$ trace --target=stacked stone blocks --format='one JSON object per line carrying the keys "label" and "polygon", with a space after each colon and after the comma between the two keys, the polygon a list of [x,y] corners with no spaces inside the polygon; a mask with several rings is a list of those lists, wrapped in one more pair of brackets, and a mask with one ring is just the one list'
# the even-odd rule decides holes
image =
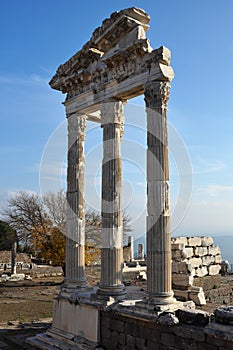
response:
{"label": "stacked stone blocks", "polygon": [[173,289],[177,298],[184,300],[192,300],[197,304],[205,304],[205,298],[202,286],[198,286],[198,280],[206,276],[213,276],[218,275],[221,269],[221,264],[222,260],[220,248],[214,244],[213,238],[206,236],[202,237],[176,237],[171,239],[172,259],[172,275]]}

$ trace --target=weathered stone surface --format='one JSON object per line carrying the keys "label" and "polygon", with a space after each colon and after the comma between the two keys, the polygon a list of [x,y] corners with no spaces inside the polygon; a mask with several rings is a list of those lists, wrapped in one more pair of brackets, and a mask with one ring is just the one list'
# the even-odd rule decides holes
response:
{"label": "weathered stone surface", "polygon": [[192,271],[192,268],[190,264],[186,264],[188,263],[185,261],[179,262],[173,261],[172,264],[172,273],[188,273]]}
{"label": "weathered stone surface", "polygon": [[158,318],[157,322],[161,324],[162,325],[174,326],[175,325],[179,323],[179,319],[175,316],[175,313],[169,312],[163,312],[165,313],[161,313]]}
{"label": "weathered stone surface", "polygon": [[211,255],[215,256],[216,255],[221,254],[220,248],[218,246],[212,245],[214,246],[209,246],[208,249],[208,254]]}
{"label": "weathered stone surface", "polygon": [[219,274],[219,273],[221,269],[221,265],[211,265],[208,267],[208,271],[209,275],[215,275]]}
{"label": "weathered stone surface", "polygon": [[171,250],[183,250],[185,247],[185,245],[180,243],[171,243]]}
{"label": "weathered stone surface", "polygon": [[181,323],[183,323],[195,325],[204,325],[208,324],[210,319],[210,315],[207,312],[199,310],[192,310],[180,309],[176,311],[176,315]]}
{"label": "weathered stone surface", "polygon": [[233,325],[233,306],[224,306],[226,307],[222,307],[218,308],[214,311],[215,321],[222,324],[226,324]]}
{"label": "weathered stone surface", "polygon": [[193,248],[191,247],[185,247],[183,251],[183,257],[185,258],[189,258],[193,256]]}
{"label": "weathered stone surface", "polygon": [[187,244],[187,237],[172,237],[171,239],[172,245],[175,244],[183,244],[185,247]]}
{"label": "weathered stone surface", "polygon": [[203,289],[201,288],[203,287],[192,287],[190,293],[190,295],[189,296],[192,301],[194,301],[195,304],[199,306],[201,305],[205,305],[206,303],[206,301]]}
{"label": "weathered stone surface", "polygon": [[200,256],[200,257],[204,256],[208,254],[208,250],[207,247],[195,247],[194,250],[194,255],[196,256]]}
{"label": "weathered stone surface", "polygon": [[221,264],[222,262],[222,258],[220,254],[218,255],[216,255],[215,258],[215,264]]}
{"label": "weathered stone surface", "polygon": [[220,277],[221,277],[218,273],[218,275],[209,276],[209,275],[202,277],[195,277],[193,281],[193,285],[196,286],[202,287],[204,291],[207,291],[213,289],[213,290],[217,290],[220,286],[221,281]]}
{"label": "weathered stone surface", "polygon": [[188,262],[192,268],[200,267],[202,264],[202,260],[203,259],[194,257],[189,259],[188,258]]}
{"label": "weathered stone surface", "polygon": [[206,266],[201,266],[203,267],[196,268],[195,273],[196,276],[198,277],[202,277],[207,275],[208,274],[208,270]]}
{"label": "weathered stone surface", "polygon": [[181,262],[183,258],[183,254],[181,250],[172,250],[171,252],[171,256],[173,261]]}
{"label": "weathered stone surface", "polygon": [[194,246],[192,247],[201,246],[202,241],[201,237],[189,237],[188,240],[188,246]]}
{"label": "weathered stone surface", "polygon": [[227,343],[226,347],[222,346],[223,347],[219,347],[219,349],[229,349],[229,350],[233,349],[233,338],[232,325],[222,324],[216,322],[212,322],[212,323],[206,326],[204,330],[206,334],[207,334],[213,337],[217,340],[219,340],[223,342],[224,344],[224,341],[227,341]]}
{"label": "weathered stone surface", "polygon": [[205,255],[207,256],[203,256],[202,259],[202,265],[207,266],[215,262],[215,258],[211,255]]}
{"label": "weathered stone surface", "polygon": [[208,236],[203,236],[205,237],[201,237],[201,244],[203,247],[207,247],[213,245],[213,241],[212,237]]}
{"label": "weathered stone surface", "polygon": [[187,290],[173,289],[175,298],[178,298],[176,299],[182,301],[186,301],[190,300],[189,296],[190,292],[190,290],[186,289]]}
{"label": "weathered stone surface", "polygon": [[173,274],[172,279],[173,284],[176,286],[183,286],[188,287],[192,285],[193,281],[193,277],[189,275],[185,274]]}

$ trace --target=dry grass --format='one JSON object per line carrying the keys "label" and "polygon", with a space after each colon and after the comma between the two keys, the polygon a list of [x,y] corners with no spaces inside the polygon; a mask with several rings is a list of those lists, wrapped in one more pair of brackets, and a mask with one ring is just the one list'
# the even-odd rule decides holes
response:
{"label": "dry grass", "polygon": [[0,323],[5,323],[14,321],[25,322],[37,321],[41,319],[52,317],[53,305],[53,301],[59,291],[59,287],[62,280],[61,278],[53,278],[53,280],[44,279],[31,281],[0,283]]}

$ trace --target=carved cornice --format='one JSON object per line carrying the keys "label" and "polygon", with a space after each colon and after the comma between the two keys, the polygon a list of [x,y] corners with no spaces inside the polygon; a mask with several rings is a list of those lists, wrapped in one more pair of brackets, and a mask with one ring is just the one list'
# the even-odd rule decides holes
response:
{"label": "carved cornice", "polygon": [[146,14],[144,10],[136,8],[130,8],[118,12],[114,12],[109,18],[104,20],[101,26],[95,29],[90,40],[84,45],[82,49],[73,56],[65,63],[59,66],[57,71],[50,83],[52,88],[64,91],[59,87],[61,78],[72,74],[80,69],[85,69],[100,58],[112,47],[118,44],[116,43],[136,26],[142,26],[146,32],[150,18],[148,14]]}
{"label": "carved cornice", "polygon": [[[66,101],[73,101],[73,99],[83,94],[88,94],[93,96],[92,101],[102,102],[101,95],[109,94],[108,98],[115,98],[126,99],[137,95],[143,93],[142,78],[144,83],[154,79],[169,81],[173,79],[173,72],[170,66],[170,52],[165,46],[153,51],[145,34],[150,18],[142,9],[132,8],[113,13],[110,18],[103,21],[102,26],[96,29],[93,33],[91,38],[87,44],[64,64],[59,67],[55,75],[50,82],[50,86],[67,94]],[[129,81],[129,85],[130,93],[125,95],[126,86]],[[117,92],[116,88],[121,85],[123,95]]]}

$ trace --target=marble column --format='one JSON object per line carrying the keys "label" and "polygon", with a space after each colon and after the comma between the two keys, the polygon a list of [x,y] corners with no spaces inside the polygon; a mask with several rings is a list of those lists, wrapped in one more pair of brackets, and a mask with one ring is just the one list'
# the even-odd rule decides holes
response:
{"label": "marble column", "polygon": [[171,255],[170,224],[169,201],[169,183],[168,145],[167,126],[167,109],[170,87],[170,82],[155,81],[145,85],[145,98],[147,117],[147,211],[147,287],[149,298],[153,300],[155,304],[169,304],[174,302],[173,293],[171,285]]}
{"label": "marble column", "polygon": [[103,151],[102,174],[102,238],[101,261],[101,279],[99,289],[97,293],[100,296],[112,297],[116,299],[122,298],[125,293],[125,289],[122,283],[123,248],[123,231],[122,208],[122,163],[120,147],[121,145],[121,139],[123,132],[124,117],[123,112],[123,102],[119,101],[110,101],[102,105],[101,112],[101,117],[103,132]]}
{"label": "marble column", "polygon": [[86,288],[86,280],[84,271],[85,269],[85,213],[84,190],[84,147],[86,123],[86,115],[76,113],[68,116],[68,158],[67,181],[67,213],[66,236],[66,266],[65,285],[69,290]]}

